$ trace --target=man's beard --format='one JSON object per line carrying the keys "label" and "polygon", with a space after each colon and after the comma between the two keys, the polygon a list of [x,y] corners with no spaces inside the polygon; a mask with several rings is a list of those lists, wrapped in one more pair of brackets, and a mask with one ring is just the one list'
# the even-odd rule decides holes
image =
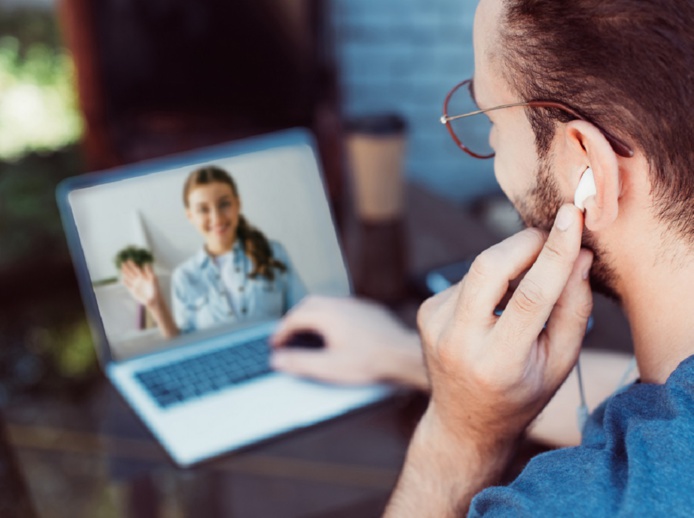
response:
{"label": "man's beard", "polygon": [[[558,211],[563,203],[558,186],[551,172],[548,160],[541,158],[536,176],[536,183],[523,199],[515,199],[514,203],[526,226],[538,228],[550,232]],[[593,234],[584,228],[581,247],[592,250],[594,257],[590,273],[590,281],[592,290],[619,302],[621,298],[616,288],[618,276],[615,270],[610,264],[609,255],[600,245]]]}

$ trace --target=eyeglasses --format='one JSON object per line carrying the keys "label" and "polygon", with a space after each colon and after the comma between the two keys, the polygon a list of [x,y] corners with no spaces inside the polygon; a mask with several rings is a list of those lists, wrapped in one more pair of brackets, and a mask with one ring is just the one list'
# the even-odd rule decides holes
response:
{"label": "eyeglasses", "polygon": [[486,117],[473,117],[492,111],[514,107],[552,108],[561,110],[578,120],[586,121],[596,126],[606,138],[615,152],[621,156],[628,158],[633,157],[634,153],[630,146],[599,126],[583,117],[573,109],[563,103],[552,101],[531,101],[500,105],[483,110],[478,107],[474,99],[473,80],[468,79],[455,86],[446,97],[440,122],[446,126],[451,136],[461,150],[475,158],[484,159],[493,158],[495,154],[489,143],[489,134],[492,125],[490,120]]}

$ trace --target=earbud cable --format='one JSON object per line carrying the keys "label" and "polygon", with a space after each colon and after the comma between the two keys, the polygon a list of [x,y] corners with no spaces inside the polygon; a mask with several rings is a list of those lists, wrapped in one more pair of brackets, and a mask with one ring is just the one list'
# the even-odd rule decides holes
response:
{"label": "earbud cable", "polygon": [[580,360],[579,358],[576,365],[576,369],[579,387],[580,403],[577,409],[577,420],[580,434],[583,434],[583,430],[587,421],[588,415],[589,414],[585,395],[582,374]]}
{"label": "earbud cable", "polygon": [[[579,431],[582,435],[589,413],[585,395],[581,368],[580,359],[576,363],[576,369],[579,387],[580,403],[577,409],[577,418]],[[634,355],[630,361],[625,372],[620,379],[612,395],[617,393],[626,385],[629,378],[633,372],[637,365],[636,359]]]}

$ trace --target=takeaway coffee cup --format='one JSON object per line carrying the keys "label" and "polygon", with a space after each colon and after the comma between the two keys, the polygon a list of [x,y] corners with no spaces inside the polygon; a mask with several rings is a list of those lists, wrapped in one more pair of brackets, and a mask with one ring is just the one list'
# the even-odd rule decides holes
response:
{"label": "takeaway coffee cup", "polygon": [[385,222],[400,219],[403,209],[403,170],[406,141],[406,125],[402,117],[393,114],[365,116],[354,118],[347,123],[347,147],[350,171],[353,203],[357,218],[365,222]]}
{"label": "takeaway coffee cup", "polygon": [[349,160],[352,199],[356,220],[353,263],[355,287],[358,294],[387,303],[398,303],[404,294],[407,257],[403,217],[404,196],[403,169],[406,140],[404,119],[396,115],[380,115],[355,118],[348,122],[347,148]]}

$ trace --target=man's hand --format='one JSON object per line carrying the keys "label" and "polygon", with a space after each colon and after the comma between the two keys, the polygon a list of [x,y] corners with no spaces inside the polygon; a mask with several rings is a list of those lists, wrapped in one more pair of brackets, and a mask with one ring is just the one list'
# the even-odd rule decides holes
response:
{"label": "man's hand", "polygon": [[[417,509],[417,516],[445,516],[467,508],[473,495],[500,474],[517,438],[548,402],[575,364],[592,306],[592,296],[587,278],[593,254],[581,249],[582,217],[581,212],[570,204],[560,209],[550,236],[535,229],[524,230],[482,253],[474,262],[468,275],[457,285],[425,302],[421,308],[418,319],[432,390],[430,405],[415,435],[401,479],[389,508],[392,516],[409,516]],[[493,312],[506,292],[510,282],[527,270],[526,274],[500,317]],[[441,507],[432,506],[433,496],[423,494],[428,490],[437,492]]]}
{"label": "man's hand", "polygon": [[[417,333],[408,329],[385,308],[374,303],[352,298],[336,298],[309,296],[291,311],[287,315],[271,340],[275,348],[271,361],[274,368],[296,375],[314,378],[324,381],[346,384],[362,384],[386,381],[391,381],[426,389],[427,381],[422,362],[420,342]],[[302,331],[313,331],[323,336],[326,346],[320,350],[285,349],[281,346],[293,334]]]}
{"label": "man's hand", "polygon": [[[442,422],[463,437],[477,441],[515,439],[544,407],[576,362],[592,307],[592,296],[587,278],[592,261],[591,253],[580,249],[582,225],[579,210],[569,205],[562,208],[549,238],[537,229],[526,229],[482,253],[474,262],[468,275],[456,286],[425,302],[418,316],[432,388],[432,403]],[[501,316],[493,315],[510,282],[529,268],[528,272],[518,286]]]}

